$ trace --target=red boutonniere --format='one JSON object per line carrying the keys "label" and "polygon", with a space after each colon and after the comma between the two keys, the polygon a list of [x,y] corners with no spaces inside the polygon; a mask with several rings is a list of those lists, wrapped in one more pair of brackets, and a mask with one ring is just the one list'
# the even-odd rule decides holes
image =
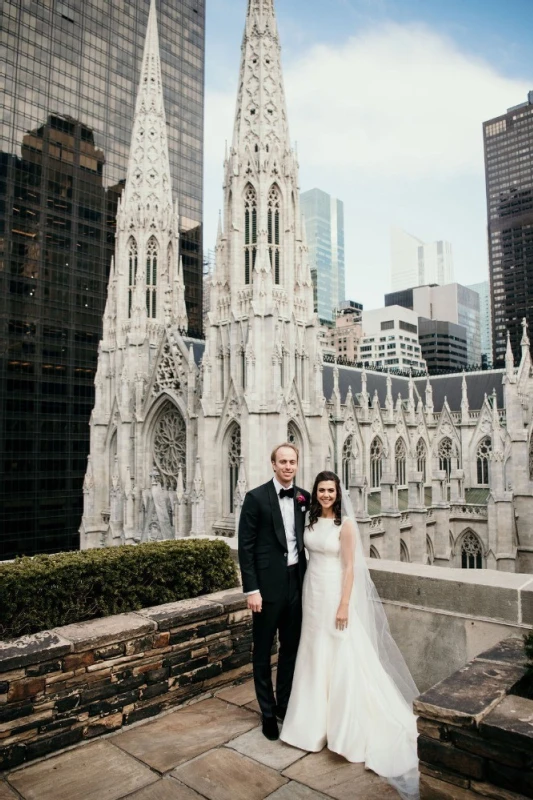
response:
{"label": "red boutonniere", "polygon": [[305,510],[306,499],[304,495],[300,493],[298,493],[296,497],[296,501],[302,510],[302,511],[306,511]]}

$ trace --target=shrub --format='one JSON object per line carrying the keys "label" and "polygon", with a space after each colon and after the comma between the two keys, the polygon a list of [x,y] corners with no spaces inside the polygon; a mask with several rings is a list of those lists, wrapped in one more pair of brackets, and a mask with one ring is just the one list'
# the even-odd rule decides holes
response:
{"label": "shrub", "polygon": [[238,585],[236,567],[227,544],[221,541],[199,540],[179,540],[123,546],[21,558],[12,563],[0,565],[0,638],[11,638],[68,624],[194,597]]}

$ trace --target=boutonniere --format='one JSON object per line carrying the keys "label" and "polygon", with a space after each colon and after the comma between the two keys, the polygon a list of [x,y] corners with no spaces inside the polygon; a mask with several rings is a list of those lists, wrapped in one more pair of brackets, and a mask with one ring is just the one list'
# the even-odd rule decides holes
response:
{"label": "boutonniere", "polygon": [[298,504],[302,512],[306,512],[306,499],[304,495],[300,493],[298,493],[296,497],[296,501]]}

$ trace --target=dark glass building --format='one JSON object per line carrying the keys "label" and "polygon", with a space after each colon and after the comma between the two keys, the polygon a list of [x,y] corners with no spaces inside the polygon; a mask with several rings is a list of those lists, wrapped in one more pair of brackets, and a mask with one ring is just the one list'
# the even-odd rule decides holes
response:
{"label": "dark glass building", "polygon": [[436,374],[443,371],[462,371],[468,366],[467,332],[465,327],[451,322],[430,319],[419,317],[418,322],[418,335],[423,359],[426,361],[428,374]]}
{"label": "dark glass building", "polygon": [[533,92],[529,92],[527,102],[509,109],[507,113],[483,123],[488,219],[488,236],[493,336],[493,362],[495,369],[504,365],[507,331],[509,331],[515,359],[519,358],[522,333],[521,320],[526,317],[531,331],[533,324]]}
{"label": "dark glass building", "polygon": [[[94,400],[94,379],[114,236],[117,201],[124,185],[136,93],[149,8],[149,0],[89,0],[60,3],[53,0],[3,2],[0,35],[5,59],[0,66],[4,88],[0,148],[0,558],[78,548],[78,525],[82,512],[82,487],[89,445],[89,419]],[[180,202],[182,251],[190,332],[202,330],[202,185],[205,0],[161,0],[158,4],[160,43],[173,189]]]}

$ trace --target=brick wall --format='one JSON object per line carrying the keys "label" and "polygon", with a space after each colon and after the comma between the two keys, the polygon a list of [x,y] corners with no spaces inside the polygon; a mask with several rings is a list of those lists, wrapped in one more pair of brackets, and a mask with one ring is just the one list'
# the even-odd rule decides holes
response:
{"label": "brick wall", "polygon": [[67,626],[0,644],[0,771],[74,744],[104,734],[209,693],[215,688],[251,674],[251,616],[240,590],[232,590],[139,611]]}

